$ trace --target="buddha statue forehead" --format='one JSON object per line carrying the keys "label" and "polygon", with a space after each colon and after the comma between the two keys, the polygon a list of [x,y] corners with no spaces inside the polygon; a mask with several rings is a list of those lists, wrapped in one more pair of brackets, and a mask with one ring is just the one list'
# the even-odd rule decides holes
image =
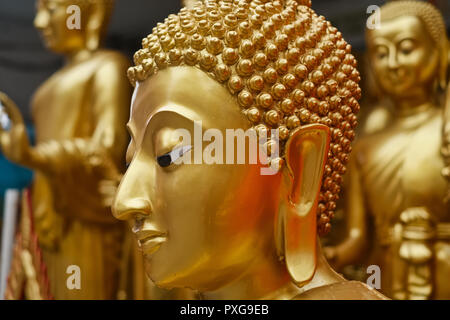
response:
{"label": "buddha statue forehead", "polygon": [[[142,49],[134,54],[135,66],[128,70],[129,79],[133,85],[150,77],[160,70],[174,66],[190,66],[202,70],[215,80],[224,85],[237,100],[244,115],[259,134],[267,134],[268,129],[279,129],[281,152],[291,132],[299,126],[317,123],[329,126],[331,134],[331,143],[324,175],[318,209],[318,230],[321,235],[330,230],[330,220],[333,216],[352,141],[355,135],[354,129],[357,124],[358,100],[362,94],[358,84],[360,76],[356,68],[356,60],[351,53],[351,47],[342,37],[341,33],[324,18],[313,11],[309,0],[296,1],[232,0],[200,0],[190,9],[184,8],[177,14],[170,14],[163,23],[158,23],[151,34],[142,40]],[[281,166],[284,159],[279,159]]]}
{"label": "buddha statue forehead", "polygon": [[380,14],[381,22],[391,20],[405,16],[414,16],[420,19],[430,36],[437,46],[441,46],[447,43],[446,29],[444,20],[442,15],[438,9],[430,3],[414,0],[410,0],[406,1],[396,1],[388,3],[382,6]]}

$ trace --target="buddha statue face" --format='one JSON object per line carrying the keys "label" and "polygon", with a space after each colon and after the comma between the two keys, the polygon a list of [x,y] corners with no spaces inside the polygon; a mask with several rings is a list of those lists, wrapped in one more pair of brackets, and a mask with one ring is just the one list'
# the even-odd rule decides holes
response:
{"label": "buddha statue face", "polygon": [[[84,49],[96,50],[98,46],[105,29],[109,16],[112,10],[113,0],[37,0],[37,11],[34,23],[35,27],[39,30],[44,40],[46,46],[51,50],[57,53],[68,54]],[[69,27],[70,23],[74,23],[80,21],[79,27]],[[73,5],[77,6],[77,9],[67,10]]]}
{"label": "buddha statue face", "polygon": [[[194,121],[202,121],[203,130],[211,128],[220,130],[225,138],[225,129],[248,129],[251,125],[242,114],[237,103],[225,88],[201,71],[190,67],[176,67],[164,70],[137,86],[128,128],[133,137],[127,156],[130,163],[116,198],[116,218],[129,220],[138,240],[147,263],[147,272],[159,286],[186,286],[206,290],[222,285],[222,281],[232,279],[243,272],[255,259],[261,259],[263,250],[273,247],[273,219],[277,208],[280,180],[280,175],[261,175],[259,164],[230,165],[224,164],[159,164],[157,158],[172,151],[180,142],[177,136],[177,130],[186,129],[194,138]],[[211,283],[211,273],[217,278]],[[193,155],[192,149],[185,156]]]}
{"label": "buddha statue face", "polygon": [[[129,166],[122,180],[113,205],[113,213],[116,218],[129,221],[145,257],[147,274],[160,288],[187,287],[203,291],[215,290],[240,277],[252,266],[270,261],[280,276],[300,284],[312,278],[315,268],[316,229],[321,233],[327,232],[347,159],[356,119],[359,75],[355,69],[356,61],[349,53],[350,48],[335,29],[309,8],[309,1],[229,1],[210,0],[196,3],[192,10],[182,9],[179,15],[172,15],[154,29],[154,33],[143,40],[143,47],[134,55],[136,66],[129,70],[130,81],[136,85],[128,127],[132,138],[127,155]],[[189,132],[195,143],[195,121],[201,121],[202,130],[214,129],[224,137],[228,129],[255,130],[261,139],[272,129],[278,129],[280,157],[271,159],[274,175],[261,175],[263,164],[246,162],[241,164],[176,163],[170,156],[194,157],[196,147],[180,138],[180,129]],[[262,32],[263,16],[268,23],[265,37]],[[269,268],[261,273],[269,274],[274,271]],[[229,151],[225,147],[224,160]]]}
{"label": "buddha statue face", "polygon": [[446,40],[441,36],[445,34],[442,18],[437,10],[429,4],[412,1],[399,1],[394,3],[390,3],[382,7],[380,28],[368,31],[367,38],[372,68],[383,91],[395,98],[419,97],[426,92],[431,92],[436,81],[445,79],[446,60],[445,55]]}

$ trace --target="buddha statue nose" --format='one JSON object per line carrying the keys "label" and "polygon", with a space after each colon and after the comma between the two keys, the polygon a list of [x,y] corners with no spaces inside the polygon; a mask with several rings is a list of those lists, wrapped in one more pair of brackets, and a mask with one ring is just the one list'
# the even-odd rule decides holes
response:
{"label": "buddha statue nose", "polygon": [[115,200],[113,205],[112,210],[114,217],[120,220],[128,220],[137,215],[143,216],[147,216],[151,214],[152,210],[152,206],[150,201],[144,198],[135,198],[121,197],[120,191]]}
{"label": "buddha statue nose", "polygon": [[39,9],[35,17],[34,21],[34,25],[38,30],[42,30],[46,28],[48,26],[49,22],[49,16],[48,12],[42,9]]}

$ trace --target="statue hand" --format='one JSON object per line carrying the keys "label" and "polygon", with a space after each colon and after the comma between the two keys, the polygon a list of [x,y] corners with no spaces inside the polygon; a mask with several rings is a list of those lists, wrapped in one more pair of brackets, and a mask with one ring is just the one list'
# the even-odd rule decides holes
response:
{"label": "statue hand", "polygon": [[4,93],[0,92],[0,149],[8,159],[19,164],[25,164],[30,158],[30,154],[31,148],[26,131],[26,127],[20,112],[15,103]]}
{"label": "statue hand", "polygon": [[431,216],[427,208],[423,207],[412,207],[403,211],[400,216],[400,221],[404,224],[406,225],[414,223],[422,222],[426,222],[430,220]]}
{"label": "statue hand", "polygon": [[117,166],[107,153],[108,152],[102,152],[97,148],[88,148],[87,152],[88,156],[87,155],[89,169],[94,175],[100,178],[98,186],[98,190],[100,194],[103,205],[108,207],[112,206],[113,201],[118,187],[123,175],[122,174]]}

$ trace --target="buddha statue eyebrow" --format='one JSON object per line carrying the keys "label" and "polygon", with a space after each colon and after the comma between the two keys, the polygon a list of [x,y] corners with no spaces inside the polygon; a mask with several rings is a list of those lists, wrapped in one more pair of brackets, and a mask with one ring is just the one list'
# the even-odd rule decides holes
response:
{"label": "buddha statue eyebrow", "polygon": [[[164,114],[168,115],[172,118],[173,117],[180,118],[186,121],[186,123],[174,129],[185,129],[189,126],[198,124],[194,118],[199,118],[196,113],[189,109],[189,111],[193,116],[188,115],[183,112],[183,107],[170,105],[159,108],[154,113],[149,116],[142,129],[142,133],[138,135],[138,130],[134,131],[133,132],[132,128],[136,128],[134,124],[133,116],[127,125],[127,127],[131,133],[134,142],[136,147],[138,148],[145,136],[149,134],[149,130],[152,135],[162,129],[162,127],[156,129],[153,129],[155,125],[154,122],[159,121],[159,117]],[[171,124],[166,121],[164,123],[164,127],[170,127]],[[204,127],[202,123],[201,123],[201,129],[203,133]],[[152,146],[155,145],[153,140]]]}
{"label": "buddha statue eyebrow", "polygon": [[[156,111],[150,115],[145,123],[144,127],[144,131],[146,131],[152,126],[153,122],[157,120],[160,116],[165,114],[170,115],[173,117],[177,117],[181,118],[186,121],[190,124],[194,124],[196,121],[196,119],[203,119],[196,112],[186,107],[175,105],[167,105],[156,109]],[[202,129],[203,131],[203,124]]]}

